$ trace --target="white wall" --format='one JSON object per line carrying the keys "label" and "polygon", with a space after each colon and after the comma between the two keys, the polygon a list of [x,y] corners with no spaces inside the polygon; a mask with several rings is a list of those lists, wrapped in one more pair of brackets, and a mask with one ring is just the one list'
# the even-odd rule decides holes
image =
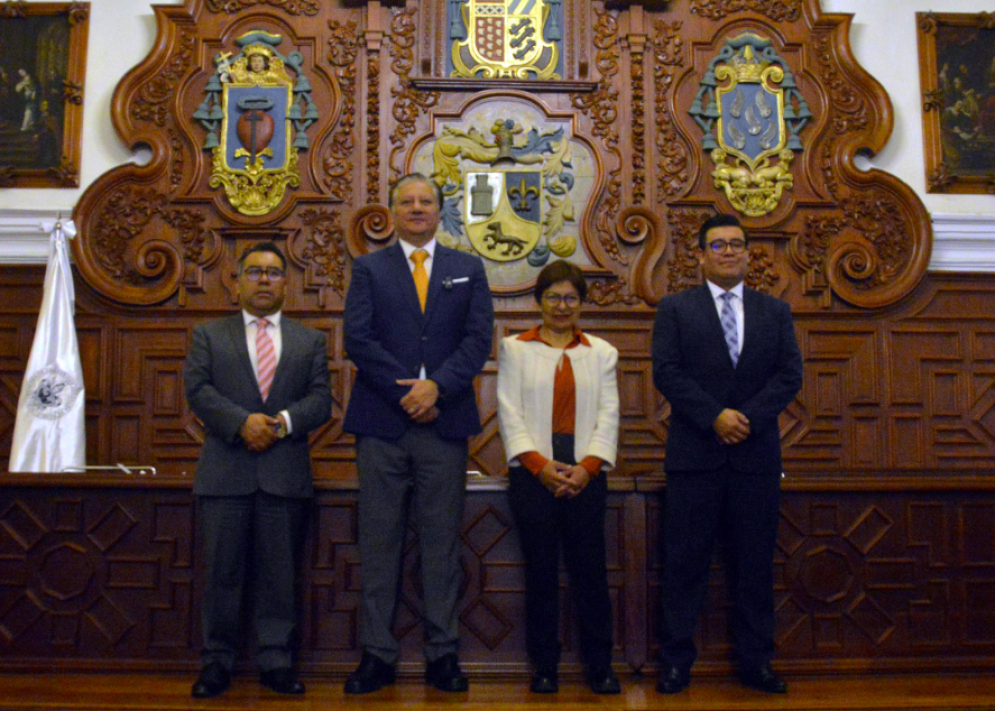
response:
{"label": "white wall", "polygon": [[[822,0],[823,11],[854,14],[850,39],[857,59],[885,88],[894,104],[895,128],[887,146],[868,163],[899,177],[918,193],[933,216],[937,235],[931,269],[995,270],[995,196],[926,194],[925,183],[915,12],[926,11],[974,13],[993,10],[992,0]],[[144,162],[144,156],[122,146],[109,119],[113,90],[125,73],[142,61],[151,49],[156,33],[154,13],[148,0],[90,0],[91,14],[87,67],[80,189],[0,189],[0,262],[45,260],[44,243],[29,238],[39,215],[69,214],[88,184],[113,167],[129,161]],[[181,5],[182,0],[161,0],[160,5]]]}
{"label": "white wall", "polygon": [[[89,184],[115,166],[134,160],[136,156],[123,146],[112,125],[110,118],[113,91],[125,73],[142,61],[151,50],[156,34],[156,21],[149,0],[90,0],[91,12],[86,69],[80,189],[0,189],[0,214],[9,209],[34,209],[51,210],[62,209],[63,214],[70,212]],[[182,5],[182,0],[163,0],[155,4]]]}
{"label": "white wall", "polygon": [[915,12],[972,13],[995,10],[992,0],[822,0],[822,11],[852,14],[851,43],[857,61],[883,85],[894,106],[895,121],[892,135],[883,151],[871,160],[873,166],[898,176],[918,193],[931,213],[970,213],[995,215],[995,195],[951,195],[926,193],[916,21]]}

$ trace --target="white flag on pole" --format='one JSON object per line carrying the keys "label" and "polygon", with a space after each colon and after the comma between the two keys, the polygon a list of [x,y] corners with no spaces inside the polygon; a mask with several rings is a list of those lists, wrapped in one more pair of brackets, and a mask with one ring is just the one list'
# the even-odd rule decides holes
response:
{"label": "white flag on pole", "polygon": [[74,292],[67,240],[77,234],[72,221],[42,224],[42,229],[51,234],[50,248],[41,309],[20,395],[8,470],[12,472],[57,472],[85,466],[85,393],[74,319]]}

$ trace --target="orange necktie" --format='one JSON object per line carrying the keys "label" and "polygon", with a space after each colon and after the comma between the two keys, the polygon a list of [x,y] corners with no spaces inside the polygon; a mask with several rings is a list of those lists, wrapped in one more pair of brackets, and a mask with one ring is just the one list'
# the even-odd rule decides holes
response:
{"label": "orange necktie", "polygon": [[418,249],[411,254],[410,259],[414,262],[413,277],[422,312],[424,312],[426,307],[429,278],[424,263],[429,255],[427,251],[423,249]]}

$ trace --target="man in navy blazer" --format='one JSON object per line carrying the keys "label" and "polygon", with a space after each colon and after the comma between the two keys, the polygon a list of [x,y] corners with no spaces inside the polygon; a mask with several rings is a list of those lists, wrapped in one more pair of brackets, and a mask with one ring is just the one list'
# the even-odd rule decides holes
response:
{"label": "man in navy blazer", "polygon": [[[191,692],[197,698],[213,697],[227,690],[239,643],[240,608],[248,570],[252,574],[260,683],[282,694],[302,694],[305,690],[292,670],[292,642],[296,625],[296,563],[313,490],[308,434],[329,419],[332,407],[325,335],[282,315],[286,276],[286,258],[273,243],[265,242],[246,250],[240,258],[237,283],[240,313],[195,327],[184,373],[186,396],[191,410],[204,423],[205,437],[194,481],[205,563],[202,615],[203,636],[202,671]],[[260,329],[267,343],[261,346]]]}
{"label": "man in navy blazer", "polygon": [[401,178],[389,192],[397,242],[355,260],[345,306],[343,344],[357,369],[343,428],[356,436],[359,485],[359,541],[362,577],[361,641],[364,657],[345,683],[345,693],[364,694],[393,683],[400,646],[391,632],[398,593],[409,501],[413,508],[418,534],[424,607],[426,682],[443,691],[464,692],[469,686],[457,663],[457,597],[461,580],[460,539],[468,454],[468,437],[482,431],[472,382],[492,352],[493,306],[481,259],[437,244],[434,236],[440,221],[442,197],[439,187],[425,176],[414,174]]}
{"label": "man in navy blazer", "polygon": [[661,664],[657,688],[662,693],[678,693],[690,684],[690,670],[697,654],[692,635],[704,602],[715,541],[720,538],[724,549],[724,568],[732,603],[731,628],[742,684],[769,693],[785,693],[787,686],[770,668],[774,645],[773,560],[779,516],[781,465],[781,447],[778,417],[798,393],[802,385],[803,367],[788,303],[743,286],[749,260],[746,235],[735,215],[718,215],[706,220],[699,232],[700,264],[706,284],[660,300],[653,335],[653,382],[672,407],[664,462],[667,476],[664,515]]}

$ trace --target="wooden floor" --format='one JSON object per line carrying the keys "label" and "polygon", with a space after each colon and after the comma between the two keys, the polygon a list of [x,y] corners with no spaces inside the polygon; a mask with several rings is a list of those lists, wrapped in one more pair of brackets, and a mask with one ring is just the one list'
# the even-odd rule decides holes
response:
{"label": "wooden floor", "polygon": [[786,696],[770,696],[745,689],[733,681],[713,678],[695,679],[688,691],[672,696],[657,695],[652,678],[622,677],[623,693],[618,697],[600,697],[589,692],[579,679],[563,680],[560,693],[550,696],[530,694],[524,681],[472,681],[467,694],[445,694],[425,687],[415,679],[407,679],[373,694],[360,697],[344,696],[341,679],[305,678],[308,690],[304,697],[281,697],[260,687],[253,676],[237,677],[226,695],[206,701],[193,700],[189,695],[192,679],[181,675],[119,674],[48,674],[44,675],[0,674],[0,711],[170,711],[178,709],[289,711],[344,709],[426,711],[433,708],[454,711],[555,711],[672,709],[680,711],[787,710],[820,711],[995,711],[995,679],[990,675],[918,675],[878,677],[852,676],[811,678],[787,677],[791,689]]}

